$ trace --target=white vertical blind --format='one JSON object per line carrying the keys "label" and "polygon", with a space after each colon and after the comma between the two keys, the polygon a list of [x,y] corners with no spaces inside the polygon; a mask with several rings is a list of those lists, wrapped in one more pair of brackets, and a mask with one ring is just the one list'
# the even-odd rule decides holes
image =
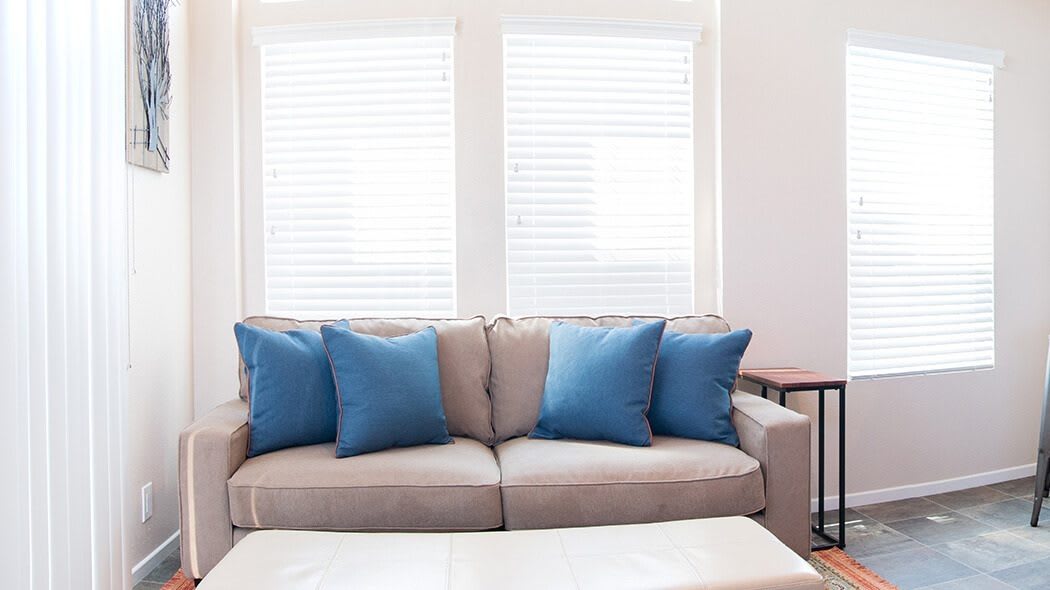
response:
{"label": "white vertical blind", "polygon": [[1003,56],[977,48],[940,45],[926,41],[859,33],[851,35],[847,53],[848,137],[849,375],[864,378],[986,368],[994,366],[993,243],[994,66]]}
{"label": "white vertical blind", "polygon": [[[524,22],[504,20],[504,54],[506,150],[506,206],[509,314],[637,313],[682,314],[693,310],[693,43],[699,39],[699,27],[694,27],[688,41],[689,27],[638,27],[619,21],[561,23],[557,18],[539,24],[535,16]],[[584,34],[590,25],[601,34]]]}
{"label": "white vertical blind", "polygon": [[[266,302],[267,312],[301,317],[454,315],[454,213],[452,20],[436,24],[427,21],[363,23],[333,31],[330,25],[317,35],[324,41],[301,41],[312,36],[300,26],[286,35],[272,29],[256,35],[262,45],[264,197]],[[340,40],[330,37],[348,32],[354,37]]]}
{"label": "white vertical blind", "polygon": [[130,587],[130,576],[123,559],[122,528],[124,476],[123,433],[127,372],[127,303],[124,132],[125,0],[6,0],[0,3],[0,384],[0,471],[6,477],[0,493],[0,566],[8,586],[21,589],[76,588],[110,589]]}

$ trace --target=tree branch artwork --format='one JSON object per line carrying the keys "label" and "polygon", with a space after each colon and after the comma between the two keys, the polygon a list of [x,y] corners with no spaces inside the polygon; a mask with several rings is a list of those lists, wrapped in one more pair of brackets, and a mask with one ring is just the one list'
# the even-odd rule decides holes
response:
{"label": "tree branch artwork", "polygon": [[[137,85],[143,119],[133,126],[130,149],[144,149],[155,156],[158,166],[151,166],[161,171],[168,172],[170,159],[167,142],[167,124],[171,99],[171,71],[169,57],[169,10],[177,0],[133,0],[135,4],[132,10],[132,33],[133,59],[137,68]],[[132,161],[147,166],[147,154],[143,154],[142,162]]]}

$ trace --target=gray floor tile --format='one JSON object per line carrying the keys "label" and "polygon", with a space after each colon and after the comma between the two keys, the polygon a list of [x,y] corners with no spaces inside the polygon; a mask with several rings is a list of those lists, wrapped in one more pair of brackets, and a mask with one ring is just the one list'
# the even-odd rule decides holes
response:
{"label": "gray floor tile", "polygon": [[902,500],[858,507],[857,511],[870,518],[885,523],[914,518],[922,517],[944,512],[944,507],[924,498],[912,498]]}
{"label": "gray floor tile", "polygon": [[1005,531],[993,533],[934,546],[933,548],[959,562],[981,572],[986,573],[1044,559],[1050,558],[1050,547],[1024,539]]}
{"label": "gray floor tile", "polygon": [[926,586],[921,590],[1013,590],[1013,587],[1001,581],[986,575],[981,575],[968,578],[964,578],[930,586]]}
{"label": "gray floor tile", "polygon": [[1050,519],[1042,524],[1038,527],[1032,527],[1027,525],[1015,528],[1007,529],[1007,532],[1028,540],[1045,545],[1050,545]]}
{"label": "gray floor tile", "polygon": [[[1030,522],[1032,510],[1032,503],[1015,498],[1005,501],[958,510],[959,513],[999,529],[1008,529],[1023,526]],[[1047,509],[1041,510],[1041,518],[1046,517],[1050,524]]]}
{"label": "gray floor tile", "polygon": [[1003,501],[1011,498],[1012,496],[986,486],[933,495],[926,497],[930,500],[954,510],[962,509],[989,503]]}
{"label": "gray floor tile", "polygon": [[[839,538],[838,528],[838,514],[837,510],[829,510],[825,512],[825,533],[834,538]],[[863,516],[851,508],[846,508],[845,514],[847,533],[851,525],[863,519]],[[811,545],[815,547],[826,545],[829,541],[813,532],[811,532]],[[814,527],[818,525],[818,513],[815,512],[811,514],[811,523]]]}
{"label": "gray floor tile", "polygon": [[145,576],[144,581],[159,582],[164,583],[171,579],[180,568],[180,558],[178,552],[176,551],[167,556],[155,569]]}
{"label": "gray floor tile", "polygon": [[[829,529],[834,526],[837,531],[838,521],[838,510],[829,510],[825,512],[825,528]],[[845,516],[847,527],[852,523],[866,518],[857,511],[851,508],[847,508],[845,512]],[[816,526],[818,520],[817,518],[818,514],[815,512],[811,514],[811,523]],[[834,531],[828,531],[834,534]]]}
{"label": "gray floor tile", "polygon": [[1002,570],[991,574],[994,577],[1020,590],[1045,590],[1050,584],[1050,558],[1029,563]]}
{"label": "gray floor tile", "polygon": [[860,562],[903,590],[911,590],[944,582],[976,576],[978,572],[930,548],[923,547],[916,549],[912,549],[860,559]]}
{"label": "gray floor tile", "polygon": [[895,530],[924,544],[931,545],[954,541],[973,537],[995,531],[993,527],[979,522],[955,512],[945,512],[934,515],[894,522],[886,525]]}
{"label": "gray floor tile", "polygon": [[149,581],[143,580],[134,586],[133,590],[159,590],[163,587],[163,583]]}
{"label": "gray floor tile", "polygon": [[990,485],[989,487],[996,490],[1014,497],[1025,497],[1029,498],[1034,496],[1034,486],[1035,476],[1028,477]]}
{"label": "gray floor tile", "polygon": [[868,519],[854,521],[846,526],[846,540],[848,553],[855,558],[865,557],[911,549],[921,548],[921,544],[884,524]]}

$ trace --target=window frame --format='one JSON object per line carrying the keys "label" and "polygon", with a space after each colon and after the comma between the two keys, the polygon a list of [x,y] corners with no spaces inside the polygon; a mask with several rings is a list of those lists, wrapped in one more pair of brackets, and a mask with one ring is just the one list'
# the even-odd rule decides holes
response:
{"label": "window frame", "polygon": [[[512,252],[508,221],[510,217],[510,157],[509,108],[511,103],[507,95],[508,73],[508,39],[525,37],[530,35],[604,38],[647,39],[662,41],[677,41],[690,44],[689,71],[689,153],[685,159],[690,163],[689,178],[683,189],[688,196],[689,258],[689,283],[688,308],[677,314],[691,314],[696,312],[697,292],[697,276],[702,257],[697,246],[699,225],[697,219],[699,209],[697,179],[700,170],[697,165],[698,151],[696,105],[695,46],[701,42],[703,29],[701,25],[663,21],[628,20],[582,17],[534,16],[503,16],[501,20],[502,77],[503,151],[501,162],[504,172],[503,192],[504,220],[505,295],[504,312],[511,315],[578,315],[577,311],[550,312],[533,309],[515,309],[511,270]],[[595,311],[587,314],[627,313],[627,310],[607,310],[594,306]]]}
{"label": "window frame", "polygon": [[[506,315],[505,232],[503,157],[498,146],[503,146],[500,19],[509,13],[498,3],[478,3],[456,0],[443,11],[460,16],[446,18],[455,25],[456,234],[456,317]],[[216,214],[198,220],[207,233],[234,226],[233,249],[214,254],[228,260],[232,273],[201,278],[218,289],[230,292],[230,297],[217,301],[208,315],[219,317],[240,317],[265,314],[262,197],[260,54],[251,35],[259,29],[322,25],[338,28],[345,23],[375,22],[360,19],[379,19],[387,22],[419,20],[420,10],[406,5],[376,4],[363,13],[359,8],[340,5],[320,13],[299,10],[271,11],[249,1],[240,18],[244,34],[236,35],[237,54],[231,67],[239,77],[229,107],[220,106],[216,113],[228,112],[237,140],[229,160],[240,171],[230,172],[225,161],[205,159],[195,166],[194,192],[203,198],[228,203],[208,208]],[[701,42],[694,50],[693,78],[695,82],[694,102],[694,309],[714,313],[722,312],[721,208],[718,202],[717,166],[717,52],[714,46]],[[674,6],[634,5],[612,11],[616,18],[600,19],[620,23],[651,23],[702,31],[701,23],[717,19],[713,7],[677,2]],[[558,14],[562,7],[557,0],[540,0],[527,8],[535,14]],[[231,189],[211,194],[220,177],[229,178]],[[231,123],[217,120],[211,123],[221,129]]]}
{"label": "window frame", "polygon": [[[869,31],[849,30],[847,37],[845,60],[846,74],[844,88],[846,101],[845,118],[846,215],[847,251],[846,285],[847,297],[847,372],[851,380],[872,380],[988,370],[995,369],[995,246],[995,146],[994,85],[995,71],[1004,67],[1005,55],[1004,51]],[[992,113],[991,142],[992,153],[989,159],[991,190],[989,195],[987,227],[990,231],[991,274],[989,280],[991,291],[991,349],[988,363],[974,361],[970,365],[950,367],[921,366],[911,370],[895,370],[888,368],[877,370],[857,370],[854,357],[854,298],[852,294],[854,270],[851,258],[855,236],[853,216],[856,207],[854,191],[852,187],[853,162],[851,154],[851,87],[850,72],[854,48],[908,54],[923,58],[938,58],[990,67]]]}
{"label": "window frame", "polygon": [[268,277],[267,259],[265,186],[262,179],[266,173],[264,160],[266,152],[264,143],[266,109],[265,104],[265,49],[271,45],[283,45],[305,42],[427,37],[449,37],[449,140],[450,144],[449,197],[449,230],[451,237],[451,306],[449,310],[437,310],[432,313],[422,310],[407,314],[391,314],[350,309],[337,313],[342,317],[403,317],[407,315],[432,318],[455,317],[458,307],[457,254],[456,141],[455,42],[457,19],[453,17],[387,19],[252,27],[252,45],[259,60],[257,71],[259,84],[258,93],[259,116],[257,129],[258,163],[256,168],[258,188],[249,212],[255,220],[255,227],[248,225],[248,219],[242,220],[248,233],[258,236],[252,248],[245,248],[244,255],[245,290],[244,295],[246,306],[268,315],[279,313],[295,313],[299,319],[315,319],[331,314],[307,312],[271,312],[267,291]]}

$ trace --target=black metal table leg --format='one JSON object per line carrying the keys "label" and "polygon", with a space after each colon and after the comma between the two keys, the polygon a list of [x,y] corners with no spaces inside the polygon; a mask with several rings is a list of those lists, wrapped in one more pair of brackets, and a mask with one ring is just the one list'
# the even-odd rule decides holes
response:
{"label": "black metal table leg", "polygon": [[818,495],[817,499],[818,507],[818,525],[813,527],[813,531],[828,543],[813,546],[813,550],[821,550],[838,546],[839,540],[827,533],[826,529],[825,506],[825,478],[826,474],[825,463],[825,448],[826,432],[825,427],[826,401],[825,390],[820,389],[818,395]]}
{"label": "black metal table leg", "polygon": [[846,438],[846,405],[845,386],[839,388],[839,467],[838,471],[839,479],[838,485],[839,503],[839,515],[838,548],[845,548],[845,507],[846,495],[845,474],[846,470],[845,466]]}
{"label": "black metal table leg", "polygon": [[818,517],[819,528],[821,533],[825,533],[825,419],[825,390],[821,389],[819,393],[818,401],[819,405],[818,414]]}
{"label": "black metal table leg", "polygon": [[845,387],[839,387],[838,391],[839,395],[839,443],[838,480],[839,486],[838,525],[838,532],[837,537],[826,533],[826,520],[824,516],[825,500],[825,478],[826,472],[825,463],[826,455],[825,446],[826,440],[825,421],[826,411],[825,407],[826,401],[825,390],[816,390],[819,392],[818,443],[818,524],[812,527],[812,531],[828,543],[813,546],[813,550],[820,550],[834,547],[845,548],[845,542]]}

